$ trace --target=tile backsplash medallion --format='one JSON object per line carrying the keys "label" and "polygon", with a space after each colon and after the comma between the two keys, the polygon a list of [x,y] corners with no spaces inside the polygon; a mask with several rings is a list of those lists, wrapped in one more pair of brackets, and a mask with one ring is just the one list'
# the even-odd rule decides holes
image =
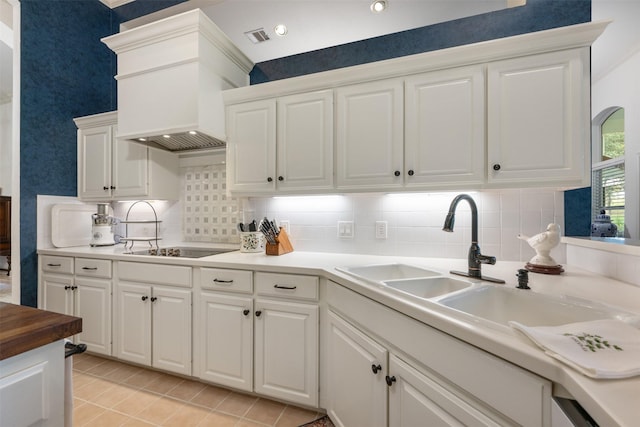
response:
{"label": "tile backsplash medallion", "polygon": [[239,235],[237,231],[237,224],[242,221],[241,200],[235,197],[228,196],[226,192],[226,169],[224,164],[214,164],[216,165],[194,166],[181,169],[182,189],[181,199],[183,204],[182,215],[182,233],[185,241],[228,243],[239,243]]}

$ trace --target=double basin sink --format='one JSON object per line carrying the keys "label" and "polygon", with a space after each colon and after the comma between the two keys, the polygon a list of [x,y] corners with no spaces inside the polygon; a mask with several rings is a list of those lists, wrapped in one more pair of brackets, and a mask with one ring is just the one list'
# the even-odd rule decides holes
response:
{"label": "double basin sink", "polygon": [[528,326],[556,326],[569,323],[613,318],[636,323],[637,316],[607,306],[576,298],[546,295],[505,285],[499,285],[454,278],[440,272],[406,264],[382,264],[352,267],[337,267],[336,269],[353,277],[380,286],[390,292],[399,294],[414,301],[437,305],[451,309],[471,321],[504,328],[509,328],[509,321],[515,321]]}

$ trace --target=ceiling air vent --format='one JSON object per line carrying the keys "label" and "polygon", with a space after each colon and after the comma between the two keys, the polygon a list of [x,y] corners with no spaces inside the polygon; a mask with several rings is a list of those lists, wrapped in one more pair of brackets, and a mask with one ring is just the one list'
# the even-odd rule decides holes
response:
{"label": "ceiling air vent", "polygon": [[243,33],[255,44],[261,43],[269,40],[270,39],[268,35],[263,28],[253,30]]}

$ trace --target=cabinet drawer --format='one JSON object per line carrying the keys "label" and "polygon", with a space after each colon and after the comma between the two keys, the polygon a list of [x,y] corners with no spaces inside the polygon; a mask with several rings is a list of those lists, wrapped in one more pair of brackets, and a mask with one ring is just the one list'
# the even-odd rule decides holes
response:
{"label": "cabinet drawer", "polygon": [[75,275],[85,276],[107,278],[111,278],[112,274],[111,269],[111,261],[109,260],[94,259],[80,258],[75,258]]}
{"label": "cabinet drawer", "polygon": [[284,274],[266,273],[257,272],[255,276],[256,287],[258,295],[276,296],[299,299],[318,300],[318,295],[319,279],[315,276],[308,276]]}
{"label": "cabinet drawer", "polygon": [[117,268],[119,280],[139,282],[150,284],[163,284],[172,286],[187,287],[191,287],[191,267],[183,266],[173,266],[147,263],[127,262],[119,262]]}
{"label": "cabinet drawer", "polygon": [[200,284],[201,288],[243,293],[253,293],[252,278],[252,271],[206,268],[202,268],[201,271]]}
{"label": "cabinet drawer", "polygon": [[41,258],[41,267],[42,271],[47,272],[52,272],[68,274],[74,274],[73,264],[74,266],[74,259],[71,257],[51,256],[47,255],[43,255]]}

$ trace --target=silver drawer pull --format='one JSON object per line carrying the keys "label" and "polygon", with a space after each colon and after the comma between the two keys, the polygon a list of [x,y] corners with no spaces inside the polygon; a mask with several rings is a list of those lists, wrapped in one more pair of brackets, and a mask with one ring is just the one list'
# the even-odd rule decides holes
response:
{"label": "silver drawer pull", "polygon": [[48,263],[47,266],[52,267],[61,267],[61,264],[58,264]]}
{"label": "silver drawer pull", "polygon": [[234,282],[233,280],[223,280],[215,278],[214,280],[213,278],[213,282],[217,283],[226,284],[230,284]]}
{"label": "silver drawer pull", "polygon": [[90,270],[94,271],[98,269],[97,267],[82,267],[83,270]]}
{"label": "silver drawer pull", "polygon": [[274,288],[279,289],[290,290],[294,290],[298,287],[296,286],[288,286],[275,284],[274,287]]}

